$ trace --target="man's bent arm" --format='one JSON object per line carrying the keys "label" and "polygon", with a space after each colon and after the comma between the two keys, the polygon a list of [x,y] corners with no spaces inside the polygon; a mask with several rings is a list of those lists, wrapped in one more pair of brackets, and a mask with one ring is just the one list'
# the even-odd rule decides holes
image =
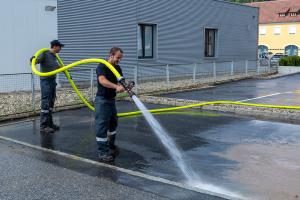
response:
{"label": "man's bent arm", "polygon": [[104,75],[100,75],[98,79],[98,80],[102,86],[113,89],[117,89],[118,85],[111,82],[107,79],[106,78]]}

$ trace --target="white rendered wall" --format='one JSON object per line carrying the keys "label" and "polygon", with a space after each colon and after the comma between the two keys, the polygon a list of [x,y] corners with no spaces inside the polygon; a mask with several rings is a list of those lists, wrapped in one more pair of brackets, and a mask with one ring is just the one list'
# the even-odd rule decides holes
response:
{"label": "white rendered wall", "polygon": [[[26,73],[31,72],[29,64],[29,59],[38,49],[46,47],[48,48],[52,39],[57,39],[57,4],[56,0],[0,0],[0,27],[1,25],[0,34],[0,74],[5,74]],[[45,11],[45,6],[55,6],[56,8],[54,11]]]}

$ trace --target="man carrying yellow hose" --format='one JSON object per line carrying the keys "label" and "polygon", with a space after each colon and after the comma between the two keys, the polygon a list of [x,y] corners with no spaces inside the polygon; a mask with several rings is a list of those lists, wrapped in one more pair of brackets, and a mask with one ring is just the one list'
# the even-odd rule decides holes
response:
{"label": "man carrying yellow hose", "polygon": [[[115,101],[116,92],[123,92],[125,91],[124,87],[119,84],[118,83],[116,76],[112,73],[108,67],[101,63],[98,66],[96,70],[98,83],[98,89],[97,94],[95,100],[95,111],[96,109],[95,121],[96,137],[98,148],[98,156],[100,161],[109,162],[113,161],[117,151],[117,147],[115,145],[116,130],[118,122]],[[112,47],[109,54],[108,62],[113,65],[122,77],[122,71],[120,66],[118,65],[121,60],[123,56],[123,51],[117,47]]]}
{"label": "man carrying yellow hose", "polygon": [[[52,133],[58,130],[59,130],[59,126],[55,125],[52,118],[52,113],[54,106],[56,95],[56,75],[52,75],[54,76],[49,76],[45,77],[41,76],[40,78],[41,96],[41,103],[40,126],[40,131],[43,132],[48,133]],[[51,48],[50,50],[43,53],[38,57],[36,63],[41,65],[40,66],[41,72],[49,72],[55,70],[59,67],[55,54],[59,53],[64,45],[57,40],[54,40],[50,42]],[[32,60],[33,56],[31,59]]]}

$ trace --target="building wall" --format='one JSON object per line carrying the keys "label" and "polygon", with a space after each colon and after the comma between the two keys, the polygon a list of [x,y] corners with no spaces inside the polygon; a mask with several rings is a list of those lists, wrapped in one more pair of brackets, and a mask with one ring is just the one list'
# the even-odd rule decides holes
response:
{"label": "building wall", "polygon": [[64,0],[58,0],[58,38],[67,45],[65,47],[61,53],[64,63],[70,63],[81,59],[94,57],[106,59],[109,51],[112,46],[118,46],[124,49],[125,53],[124,59],[121,61],[125,65],[129,65],[136,62],[136,56],[137,42],[136,38],[137,30],[136,17],[137,13],[136,8],[136,1],[130,0],[96,0],[98,1],[90,0],[74,0],[70,1]]}
{"label": "building wall", "polygon": [[[95,1],[89,0],[82,1],[78,0],[69,1],[65,0],[58,0],[58,30],[59,38],[67,45],[62,52],[62,57],[66,63],[69,63],[83,58],[94,57],[106,58],[110,47],[115,45],[123,48],[125,54],[122,62],[123,66],[131,66],[139,64],[159,64],[163,63],[176,64],[183,64],[201,62],[241,60],[255,60],[257,56],[258,32],[258,9],[256,8],[213,0],[111,0],[110,1],[102,0]],[[157,25],[157,53],[154,59],[146,60],[137,60],[137,27],[138,23],[149,23]],[[214,28],[218,28],[217,54],[217,58],[204,58],[204,27]]]}
{"label": "building wall", "polygon": [[[260,30],[265,27],[266,32],[263,36],[260,32],[259,37],[259,45],[264,45],[268,47],[270,52],[274,53],[272,54],[279,53],[284,53],[284,50],[286,46],[290,45],[294,45],[298,47],[299,48],[298,55],[300,55],[300,22],[298,23],[288,23],[268,24],[260,24],[259,26]],[[274,27],[279,27],[281,28],[281,32],[279,35],[275,35],[273,32]],[[289,27],[291,26],[295,26],[296,28],[296,34],[289,34]]]}
{"label": "building wall", "polygon": [[[256,54],[258,39],[257,40],[258,18],[258,9],[241,5],[211,0],[159,0],[138,0],[138,22],[157,23],[158,31],[158,56],[156,61],[159,63],[191,63],[210,62],[213,60],[222,61],[256,59]],[[204,58],[204,28],[218,28],[217,50],[217,54],[216,58]]]}
{"label": "building wall", "polygon": [[45,5],[57,6],[56,0],[28,0],[24,1],[16,0],[1,0],[1,10],[0,14],[1,24],[1,35],[0,40],[1,46],[0,50],[1,68],[0,74],[13,74],[18,73],[31,72],[31,69],[29,65],[29,59],[39,48],[49,47],[50,41],[57,37],[57,11],[51,12],[45,12]]}

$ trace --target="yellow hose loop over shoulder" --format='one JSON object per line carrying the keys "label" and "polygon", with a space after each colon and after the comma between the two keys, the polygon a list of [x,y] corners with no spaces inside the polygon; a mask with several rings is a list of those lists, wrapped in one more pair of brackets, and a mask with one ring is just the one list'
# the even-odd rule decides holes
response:
{"label": "yellow hose loop over shoulder", "polygon": [[117,79],[121,79],[122,77],[116,69],[108,62],[106,60],[94,58],[81,60],[65,66],[59,56],[56,53],[55,55],[57,59],[60,66],[61,67],[56,70],[54,70],[50,72],[41,72],[36,69],[36,61],[39,55],[50,50],[47,48],[43,48],[36,52],[32,61],[31,66],[32,70],[36,75],[44,77],[48,76],[52,76],[58,73],[63,72],[64,72],[66,76],[72,87],[81,100],[92,110],[95,111],[95,108],[82,96],[71,77],[68,71],[67,70],[76,66],[79,65],[90,63],[101,63],[107,66],[113,73],[116,77]]}
{"label": "yellow hose loop over shoulder", "polygon": [[31,64],[32,70],[36,75],[41,76],[51,76],[69,69],[74,67],[78,65],[86,64],[91,63],[101,63],[107,66],[113,73],[116,77],[118,79],[120,79],[122,77],[119,73],[110,63],[105,60],[96,58],[85,59],[78,61],[77,61],[66,66],[64,66],[56,70],[49,72],[41,72],[36,69],[36,58],[42,53],[46,51],[50,51],[48,50],[50,49],[44,48],[35,53],[35,58],[33,59]]}
{"label": "yellow hose loop over shoulder", "polygon": [[45,73],[41,72],[36,69],[36,60],[40,54],[44,53],[45,52],[50,50],[46,48],[43,48],[35,53],[34,57],[31,64],[32,71],[37,75],[42,76],[49,76],[54,75],[60,72],[60,70],[65,69],[63,72],[64,72],[73,89],[79,97],[84,103],[89,108],[94,111],[95,111],[95,109],[81,94],[76,86],[69,73],[64,65],[64,64],[58,55],[56,53],[55,55],[60,67],[58,70],[53,70],[55,71]]}

